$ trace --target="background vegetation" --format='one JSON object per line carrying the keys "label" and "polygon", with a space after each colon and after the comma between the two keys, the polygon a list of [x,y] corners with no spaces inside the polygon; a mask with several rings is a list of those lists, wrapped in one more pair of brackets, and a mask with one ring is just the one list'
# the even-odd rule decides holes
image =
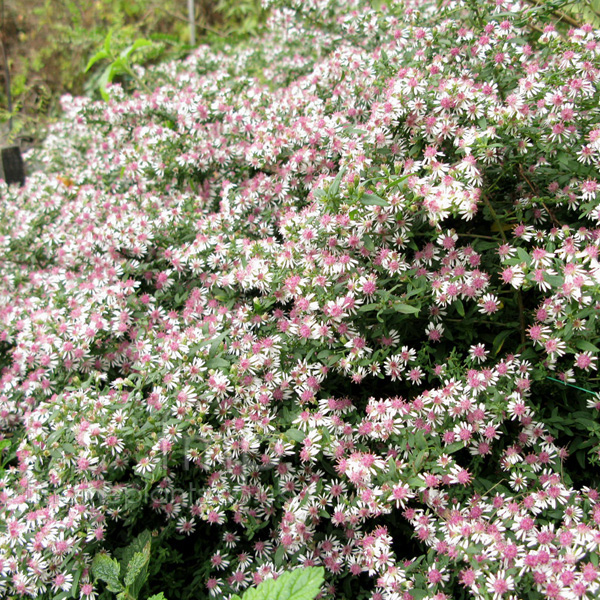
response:
{"label": "background vegetation", "polygon": [[[151,39],[155,44],[140,51],[138,57],[143,63],[170,59],[188,52],[190,39],[185,0],[27,0],[2,0],[0,22],[10,71],[13,106],[13,128],[9,135],[7,123],[9,119],[4,70],[0,68],[0,137],[3,141],[31,143],[43,137],[47,123],[58,115],[58,97],[65,93],[78,95],[95,93],[101,66],[90,74],[83,73],[89,58],[102,44],[108,31],[113,31],[113,47],[118,50],[128,45],[131,40],[142,37]],[[195,0],[198,43],[217,43],[221,39],[234,39],[255,33],[265,17],[259,0]]]}

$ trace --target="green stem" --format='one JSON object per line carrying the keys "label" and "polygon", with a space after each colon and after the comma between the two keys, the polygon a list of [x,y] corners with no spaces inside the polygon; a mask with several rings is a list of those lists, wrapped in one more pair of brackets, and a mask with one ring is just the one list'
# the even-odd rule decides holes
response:
{"label": "green stem", "polygon": [[495,223],[504,242],[507,243],[507,239],[503,229],[500,221],[486,194],[482,195],[484,202],[488,208],[493,219]]}

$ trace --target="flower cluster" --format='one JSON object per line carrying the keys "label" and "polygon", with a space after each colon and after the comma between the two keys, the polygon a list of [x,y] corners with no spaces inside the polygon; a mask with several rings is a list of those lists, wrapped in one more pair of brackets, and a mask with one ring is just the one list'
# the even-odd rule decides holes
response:
{"label": "flower cluster", "polygon": [[[169,570],[179,575],[180,597],[228,597],[300,564],[325,566],[324,598],[342,598],[350,588],[373,600],[524,597],[595,598],[600,592],[600,538],[598,390],[600,243],[597,170],[600,165],[600,32],[587,25],[566,32],[537,24],[529,3],[395,0],[378,10],[359,0],[272,0],[267,34],[259,41],[217,50],[203,45],[185,59],[138,70],[147,90],[108,86],[109,102],[63,97],[64,115],[28,162],[37,166],[21,189],[0,183],[0,433],[6,460],[0,486],[0,592],[13,597],[94,599],[103,589],[89,568],[96,552],[119,553],[123,533],[152,529],[154,570],[149,586],[162,586]],[[175,548],[194,549],[186,564]]]}

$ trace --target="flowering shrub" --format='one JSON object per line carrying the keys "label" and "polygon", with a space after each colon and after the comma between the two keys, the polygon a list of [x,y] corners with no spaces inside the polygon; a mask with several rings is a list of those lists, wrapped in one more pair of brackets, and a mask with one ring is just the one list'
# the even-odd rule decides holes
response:
{"label": "flowering shrub", "polygon": [[593,598],[599,594],[600,503],[597,489],[600,436],[597,368],[599,291],[600,32],[585,25],[564,36],[552,26],[538,27],[525,2],[393,2],[377,11],[359,0],[272,1],[268,34],[257,43],[216,51],[203,46],[185,60],[137,70],[145,90],[108,86],[108,103],[65,97],[64,117],[30,159],[39,167],[22,189],[2,185],[0,417],[6,462],[0,483],[0,580],[4,594],[40,598],[111,597],[91,563],[118,561],[131,540],[148,530],[152,538],[145,591],[180,598],[227,597],[296,567],[325,567],[321,598],[419,599],[540,597]]}

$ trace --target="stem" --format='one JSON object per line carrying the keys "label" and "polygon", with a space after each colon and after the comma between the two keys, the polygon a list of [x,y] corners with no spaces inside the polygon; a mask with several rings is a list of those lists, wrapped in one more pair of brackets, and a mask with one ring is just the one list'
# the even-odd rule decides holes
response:
{"label": "stem", "polygon": [[188,18],[181,15],[173,12],[164,7],[160,7],[160,11],[161,10],[166,14],[177,20],[187,23],[189,22]]}
{"label": "stem", "polygon": [[190,32],[190,44],[195,47],[196,44],[196,36],[195,17],[195,13],[194,0],[187,0],[188,12],[188,17]]}
{"label": "stem", "polygon": [[[519,163],[519,171],[521,175],[525,180],[534,194],[539,197],[539,192],[534,186],[528,178],[524,171],[523,166]],[[562,227],[562,224],[558,221],[553,213],[541,198],[537,198],[540,202],[549,215],[555,226]]]}
{"label": "stem", "polygon": [[[507,323],[497,321],[481,320],[477,320],[472,322],[475,324],[491,325],[498,326],[507,327]],[[448,322],[459,323],[464,324],[464,318],[462,319],[447,318],[443,317],[443,322]],[[513,323],[513,325],[515,324],[517,323]]]}
{"label": "stem", "polygon": [[558,221],[553,213],[548,207],[543,200],[540,199],[541,204],[548,213],[550,215],[551,219],[555,225],[556,226],[560,228],[562,228],[562,224]]}
{"label": "stem", "polygon": [[499,230],[499,232],[504,242],[507,243],[507,239],[499,219],[488,198],[486,194],[482,195],[484,202],[488,208],[493,219]]}
{"label": "stem", "polygon": [[[571,17],[559,9],[550,10],[550,14],[567,23],[577,28],[581,27],[581,23],[575,19]],[[543,7],[545,3],[545,0],[527,0],[529,4],[531,4],[537,7]]]}
{"label": "stem", "polygon": [[146,83],[135,73],[131,67],[127,67],[127,72],[136,82],[139,87],[143,89],[146,93],[151,94],[152,92]]}

